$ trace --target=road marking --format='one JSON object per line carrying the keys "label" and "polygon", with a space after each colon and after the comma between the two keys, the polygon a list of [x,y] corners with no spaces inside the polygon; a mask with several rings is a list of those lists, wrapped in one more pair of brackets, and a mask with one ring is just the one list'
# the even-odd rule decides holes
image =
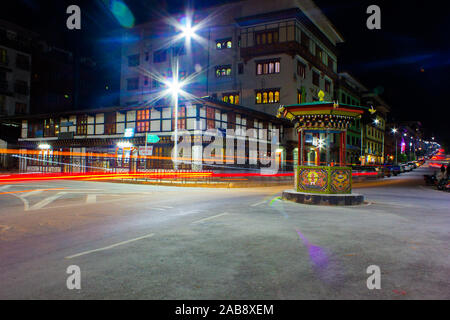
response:
{"label": "road marking", "polygon": [[87,251],[76,254],[69,256],[65,257],[65,259],[70,259],[93,253],[107,250],[123,245],[137,241],[148,238],[152,237],[155,235],[152,233],[147,235],[146,235],[136,238],[128,240],[111,245],[105,247]]}
{"label": "road marking", "polygon": [[192,223],[194,224],[199,223],[213,219],[226,215],[228,215],[228,213],[224,213],[220,214],[213,216],[198,220]]}
{"label": "road marking", "polygon": [[20,196],[25,197],[29,197],[27,196],[39,194],[43,192],[42,188],[41,190],[36,190],[25,193]]}
{"label": "road marking", "polygon": [[54,201],[60,197],[64,194],[66,194],[63,192],[59,192],[59,193],[44,199],[36,204],[30,207],[29,210],[38,210],[44,207]]}
{"label": "road marking", "polygon": [[9,188],[11,186],[9,185],[3,185],[5,186],[0,186],[0,190],[5,190]]}
{"label": "road marking", "polygon": [[28,193],[37,192],[39,193],[43,191],[49,191],[60,190],[64,190],[64,188],[53,188],[51,189],[42,189],[26,190],[14,191],[4,192],[0,193],[0,195],[7,194],[13,194],[22,193],[26,194],[21,196],[26,196],[27,194]]}
{"label": "road marking", "polygon": [[86,198],[86,203],[89,204],[96,203],[97,199],[97,195],[95,194],[88,194]]}
{"label": "road marking", "polygon": [[259,202],[251,205],[251,207],[255,207],[260,205],[266,203],[266,200]]}

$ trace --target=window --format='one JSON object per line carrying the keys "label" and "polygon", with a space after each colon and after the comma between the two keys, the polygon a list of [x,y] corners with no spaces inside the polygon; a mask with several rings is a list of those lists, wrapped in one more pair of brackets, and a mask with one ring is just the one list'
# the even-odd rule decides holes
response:
{"label": "window", "polygon": [[313,72],[312,83],[317,86],[320,86],[320,77],[318,72],[314,71]]}
{"label": "window", "polygon": [[[26,103],[22,103],[16,102],[15,107],[15,113],[18,114],[25,114],[27,111],[27,105]],[[1,108],[1,102],[0,104],[0,110]]]}
{"label": "window", "polygon": [[5,113],[6,113],[6,107],[5,109],[6,101],[5,103],[6,99],[5,96],[1,95],[0,96],[0,114]]}
{"label": "window", "polygon": [[154,88],[158,88],[162,86],[162,83],[159,81],[155,79],[153,79],[152,82],[152,87]]}
{"label": "window", "polygon": [[210,107],[207,107],[206,110],[207,125],[207,129],[214,129],[215,127],[215,109]]}
{"label": "window", "polygon": [[297,73],[300,77],[301,79],[305,79],[306,77],[306,65],[299,61],[297,63]]}
{"label": "window", "polygon": [[144,57],[145,61],[149,61],[149,52],[145,52],[145,59]]}
{"label": "window", "polygon": [[310,39],[303,31],[301,34],[301,43],[304,47],[309,48],[310,46]]}
{"label": "window", "polygon": [[216,48],[217,50],[228,49],[232,48],[232,40],[231,38],[228,38],[224,39],[216,40]]}
{"label": "window", "polygon": [[265,74],[269,74],[280,73],[280,59],[275,59],[273,60],[269,60],[256,62],[256,74],[258,75]]}
{"label": "window", "polygon": [[145,76],[144,79],[144,86],[148,86],[149,82],[149,80],[148,76]]}
{"label": "window", "polygon": [[135,78],[131,78],[127,79],[127,90],[137,90],[139,87],[139,78],[137,77]]}
{"label": "window", "polygon": [[174,47],[174,56],[177,56],[186,55],[186,49],[184,43],[180,44]]}
{"label": "window", "polygon": [[114,112],[108,112],[110,113],[105,113],[104,128],[104,133],[107,135],[111,135],[116,133],[116,113]]}
{"label": "window", "polygon": [[20,80],[16,80],[14,89],[15,93],[17,93],[23,95],[28,95],[28,84],[26,81]]}
{"label": "window", "polygon": [[265,104],[278,103],[280,100],[280,90],[278,89],[266,89],[264,90],[257,90],[256,93],[256,104]]}
{"label": "window", "polygon": [[43,135],[43,122],[40,120],[35,121],[31,120],[28,124],[28,132],[27,136],[30,138],[35,138],[42,137]]}
{"label": "window", "polygon": [[227,65],[225,66],[217,66],[215,69],[215,73],[217,78],[222,77],[232,76],[231,75],[231,65]]}
{"label": "window", "polygon": [[329,80],[325,80],[325,92],[330,93],[331,87],[331,82]]}
{"label": "window", "polygon": [[244,65],[243,63],[239,63],[238,66],[238,74],[243,74],[244,72]]}
{"label": "window", "polygon": [[[178,108],[178,124],[177,128],[180,129],[186,129],[186,107],[184,106],[182,106]],[[173,110],[173,114],[172,123],[173,129],[175,129],[175,110]]]}
{"label": "window", "polygon": [[298,95],[297,93],[298,100],[297,98],[298,102],[297,100],[298,104],[299,104],[303,102],[303,94],[301,90],[298,90]]}
{"label": "window", "polygon": [[328,67],[332,70],[334,70],[334,61],[329,55],[328,57]]}
{"label": "window", "polygon": [[222,97],[222,101],[227,103],[234,104],[239,104],[239,93],[224,93]]}
{"label": "window", "polygon": [[263,45],[275,43],[278,43],[278,34],[279,36],[278,30],[266,30],[268,31],[259,32],[255,33],[255,41],[256,45]]}
{"label": "window", "polygon": [[29,70],[30,68],[30,64],[29,57],[25,55],[21,54],[17,54],[16,59],[16,66],[21,69],[25,70]]}
{"label": "window", "polygon": [[140,62],[140,55],[138,54],[134,54],[136,55],[132,55],[128,56],[128,66],[130,67],[134,67],[139,66]]}
{"label": "window", "polygon": [[59,121],[56,121],[52,118],[44,120],[44,137],[53,137],[58,135],[59,133]]}
{"label": "window", "polygon": [[147,132],[149,131],[150,121],[149,123],[150,115],[150,110],[148,109],[144,109],[146,110],[137,110],[136,117],[136,131],[139,132]]}
{"label": "window", "polygon": [[154,63],[158,63],[166,61],[167,51],[166,49],[163,49],[155,51],[153,57],[153,61]]}
{"label": "window", "polygon": [[78,114],[76,122],[77,121],[76,126],[77,124],[77,135],[87,135],[87,130],[88,116],[86,115],[79,115]]}
{"label": "window", "polygon": [[7,52],[6,49],[0,48],[0,64],[6,65],[8,62],[7,56]]}
{"label": "window", "polygon": [[323,51],[320,47],[316,45],[316,58],[317,56],[322,63],[323,60]]}

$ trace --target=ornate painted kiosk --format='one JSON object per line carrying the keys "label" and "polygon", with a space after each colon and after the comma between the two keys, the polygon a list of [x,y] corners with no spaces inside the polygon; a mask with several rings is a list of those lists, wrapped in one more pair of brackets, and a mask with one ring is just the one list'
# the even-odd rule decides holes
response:
{"label": "ornate painted kiosk", "polygon": [[364,111],[362,107],[343,105],[341,106],[335,103],[321,101],[280,107],[278,117],[286,118],[294,122],[298,133],[298,164],[295,176],[295,189],[284,191],[282,197],[284,199],[306,204],[329,205],[355,205],[363,203],[364,199],[363,195],[352,194],[352,169],[346,166],[346,132],[348,127],[354,119],[360,118]]}

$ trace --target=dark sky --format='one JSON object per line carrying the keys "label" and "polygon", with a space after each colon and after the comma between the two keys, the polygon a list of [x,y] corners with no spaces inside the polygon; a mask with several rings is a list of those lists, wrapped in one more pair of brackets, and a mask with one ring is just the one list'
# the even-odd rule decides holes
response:
{"label": "dark sky", "polygon": [[[346,42],[339,46],[340,55],[338,64],[340,71],[347,71],[351,73],[370,89],[380,87],[384,89],[383,98],[392,108],[391,116],[397,121],[418,120],[422,122],[429,135],[433,134],[442,141],[450,142],[449,117],[450,42],[448,41],[450,32],[450,14],[442,6],[442,1],[432,0],[427,1],[397,0],[376,1],[356,0],[315,0],[316,4],[321,8],[345,38]],[[118,29],[118,24],[100,0],[16,0],[1,3],[0,17],[40,33],[45,38],[71,50],[77,45],[84,55],[96,55],[95,49],[99,39],[107,38],[111,30]],[[163,6],[168,10],[180,10],[186,2],[177,0],[123,0],[130,8],[139,23],[148,19]],[[82,10],[82,31],[77,34],[66,30],[65,25],[66,16],[65,9],[69,4],[79,4]],[[366,25],[366,8],[372,4],[380,5],[382,16],[382,30],[367,30]],[[198,7],[210,4],[227,2],[227,0],[199,0],[190,3]]]}

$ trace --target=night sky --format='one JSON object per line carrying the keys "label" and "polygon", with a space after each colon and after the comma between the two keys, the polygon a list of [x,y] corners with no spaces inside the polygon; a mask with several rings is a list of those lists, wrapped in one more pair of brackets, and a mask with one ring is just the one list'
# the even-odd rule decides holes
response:
{"label": "night sky", "polygon": [[[442,1],[414,1],[316,0],[315,2],[325,13],[347,41],[339,46],[339,70],[351,73],[369,89],[380,88],[385,92],[381,96],[392,107],[391,118],[397,121],[421,121],[429,137],[434,134],[439,142],[450,143],[449,116],[450,42],[448,41],[450,32],[450,14],[442,6]],[[120,27],[100,0],[53,0],[15,0],[1,3],[0,18],[30,29],[41,34],[42,38],[70,50],[78,46],[84,55],[93,56],[97,55],[96,44],[111,37],[111,31]],[[159,11],[161,4],[169,11],[179,10],[184,7],[184,1],[173,1],[123,0],[130,8],[139,23],[150,19],[154,13]],[[65,29],[65,8],[71,4],[79,4],[82,10],[82,31],[77,33]],[[380,5],[382,13],[382,30],[367,30],[366,25],[366,8],[372,4]],[[198,7],[210,4],[227,2],[226,0],[212,1],[203,0],[190,3]]]}

